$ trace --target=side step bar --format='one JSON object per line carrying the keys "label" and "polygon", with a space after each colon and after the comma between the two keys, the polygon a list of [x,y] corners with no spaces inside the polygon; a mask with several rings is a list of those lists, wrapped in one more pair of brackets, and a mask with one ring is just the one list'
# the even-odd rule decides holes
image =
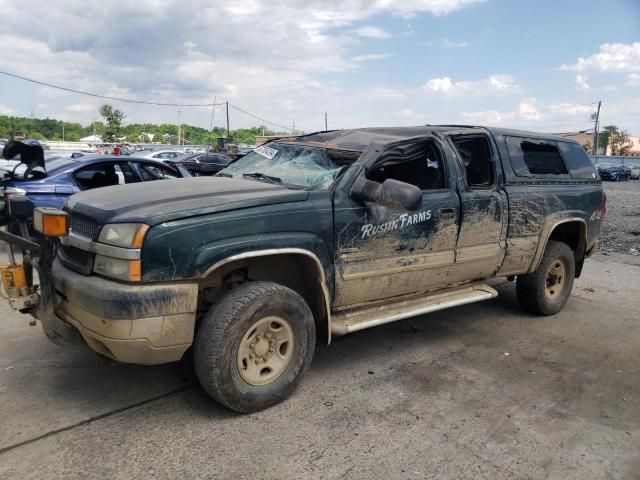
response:
{"label": "side step bar", "polygon": [[410,298],[404,297],[393,302],[371,307],[363,307],[339,313],[333,315],[331,321],[331,335],[339,336],[372,327],[448,308],[494,298],[498,295],[498,292],[487,284],[473,284],[441,292]]}

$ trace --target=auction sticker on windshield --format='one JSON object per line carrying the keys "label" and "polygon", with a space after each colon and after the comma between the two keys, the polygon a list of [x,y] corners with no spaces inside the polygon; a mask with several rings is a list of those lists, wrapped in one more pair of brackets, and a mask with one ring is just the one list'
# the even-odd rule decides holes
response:
{"label": "auction sticker on windshield", "polygon": [[273,159],[278,152],[277,150],[266,146],[260,146],[252,150],[255,152],[266,158],[271,159]]}

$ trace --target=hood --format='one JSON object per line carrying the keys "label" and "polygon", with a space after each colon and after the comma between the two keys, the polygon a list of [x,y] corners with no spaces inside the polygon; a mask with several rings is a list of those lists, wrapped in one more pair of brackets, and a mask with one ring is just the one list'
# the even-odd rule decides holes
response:
{"label": "hood", "polygon": [[257,206],[306,200],[309,194],[305,191],[287,189],[280,186],[257,181],[220,177],[194,177],[174,180],[163,180],[101,188],[75,194],[66,201],[65,207],[94,219],[100,224],[122,222],[138,222],[153,225],[185,217],[212,213]]}

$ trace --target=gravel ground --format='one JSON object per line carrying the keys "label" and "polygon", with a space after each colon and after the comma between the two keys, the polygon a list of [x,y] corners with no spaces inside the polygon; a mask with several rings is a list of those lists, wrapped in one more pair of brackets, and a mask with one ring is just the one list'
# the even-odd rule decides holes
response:
{"label": "gravel ground", "polygon": [[600,251],[604,253],[615,252],[636,255],[640,255],[640,181],[633,180],[622,182],[604,182],[603,185],[607,195],[607,211],[601,235]]}

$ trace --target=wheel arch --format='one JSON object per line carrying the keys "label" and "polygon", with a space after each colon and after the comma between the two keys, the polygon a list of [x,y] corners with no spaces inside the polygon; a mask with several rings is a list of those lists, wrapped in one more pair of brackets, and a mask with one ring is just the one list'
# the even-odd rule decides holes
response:
{"label": "wheel arch", "polygon": [[538,245],[532,262],[528,271],[529,273],[533,272],[538,268],[547,245],[550,240],[555,240],[560,241],[568,245],[574,251],[576,267],[575,274],[576,278],[580,276],[585,256],[587,237],[587,223],[584,218],[578,217],[567,217],[569,218],[557,219],[548,222],[540,237],[541,240]]}
{"label": "wheel arch", "polygon": [[[249,251],[231,255],[215,263],[204,272],[201,277],[201,289],[209,287],[222,287],[229,276],[238,273],[247,281],[255,280],[275,282],[290,288],[300,295],[308,304],[313,314],[318,329],[326,343],[330,343],[331,337],[331,325],[330,292],[328,287],[326,274],[319,257],[311,251],[301,248],[271,248]],[[314,279],[315,283],[308,280]]]}

